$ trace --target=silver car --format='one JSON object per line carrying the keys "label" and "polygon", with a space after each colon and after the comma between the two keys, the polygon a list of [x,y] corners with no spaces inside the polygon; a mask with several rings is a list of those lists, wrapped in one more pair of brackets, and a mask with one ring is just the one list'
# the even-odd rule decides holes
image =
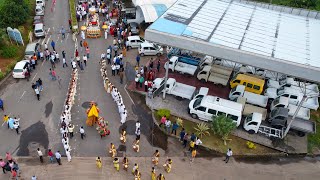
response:
{"label": "silver car", "polygon": [[45,12],[45,10],[43,6],[41,5],[37,5],[35,9],[35,14],[38,16],[44,16]]}

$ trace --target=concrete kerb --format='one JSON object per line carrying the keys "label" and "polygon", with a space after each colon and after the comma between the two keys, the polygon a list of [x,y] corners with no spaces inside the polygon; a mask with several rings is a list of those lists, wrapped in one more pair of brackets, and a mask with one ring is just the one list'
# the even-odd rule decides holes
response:
{"label": "concrete kerb", "polygon": [[[267,153],[256,155],[258,154],[247,154],[239,155],[235,155],[233,156],[237,158],[244,157],[252,157],[252,158],[256,157],[258,158],[266,156],[271,157],[286,157],[287,155],[286,153],[280,152],[278,153]],[[211,151],[214,151],[222,154],[222,155],[226,152],[222,152],[217,149],[209,147],[208,147],[202,144],[200,146]],[[152,111],[152,115],[153,121],[158,127],[159,125],[159,124],[156,119],[154,115],[154,109],[153,109],[147,104],[147,105]],[[158,128],[162,131],[165,132],[168,136],[173,137],[177,139],[180,137],[169,134],[167,134],[162,128]],[[173,113],[170,115],[173,115],[177,117],[179,117],[180,116],[174,113]],[[191,121],[197,123],[196,121],[187,119],[185,120]],[[147,96],[146,98],[148,98]]]}
{"label": "concrete kerb", "polygon": [[12,74],[12,72],[13,70],[9,72],[0,82],[0,87]]}

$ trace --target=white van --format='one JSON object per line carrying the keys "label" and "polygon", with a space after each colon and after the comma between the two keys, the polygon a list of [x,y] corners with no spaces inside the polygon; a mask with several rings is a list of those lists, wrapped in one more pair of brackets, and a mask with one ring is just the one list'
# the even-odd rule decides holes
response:
{"label": "white van", "polygon": [[145,43],[140,44],[140,46],[138,50],[140,56],[149,55],[155,55],[159,56],[163,54],[163,48],[160,46],[156,45],[152,43],[147,42],[143,42]]}
{"label": "white van", "polygon": [[139,36],[128,36],[127,39],[128,45],[128,49],[133,48],[139,48],[140,45],[145,42],[145,40]]}
{"label": "white van", "polygon": [[29,63],[29,60],[23,60],[19,62],[18,62],[15,66],[12,73],[14,79],[15,78],[25,78],[25,71]]}
{"label": "white van", "polygon": [[36,38],[46,37],[45,36],[45,34],[44,25],[41,23],[37,24],[35,24],[34,33]]}
{"label": "white van", "polygon": [[197,118],[204,121],[212,121],[212,117],[215,116],[224,115],[231,118],[237,125],[238,126],[240,125],[242,114],[243,105],[242,104],[227,100],[214,96],[204,96],[191,100],[189,104],[189,113],[193,118]]}

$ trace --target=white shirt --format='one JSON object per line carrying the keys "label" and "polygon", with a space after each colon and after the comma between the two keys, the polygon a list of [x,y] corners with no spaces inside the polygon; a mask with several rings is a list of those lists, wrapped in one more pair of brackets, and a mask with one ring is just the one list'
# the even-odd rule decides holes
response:
{"label": "white shirt", "polygon": [[46,43],[45,44],[45,49],[49,48],[48,47]]}
{"label": "white shirt", "polygon": [[230,152],[228,149],[227,154],[227,156],[231,157],[233,153],[230,149]]}
{"label": "white shirt", "polygon": [[171,125],[171,121],[169,120],[168,119],[165,123],[166,127],[170,127]]}
{"label": "white shirt", "polygon": [[121,114],[121,120],[120,120],[122,124],[126,122],[127,114],[128,113],[124,112]]}
{"label": "white shirt", "polygon": [[116,66],[115,65],[111,65],[112,70],[116,70]]}
{"label": "white shirt", "polygon": [[57,52],[56,55],[55,55],[58,60],[59,58],[59,54]]}
{"label": "white shirt", "polygon": [[136,131],[139,127],[140,129],[140,122],[136,122]]}
{"label": "white shirt", "polygon": [[66,61],[65,58],[63,58],[63,62],[65,65]]}
{"label": "white shirt", "polygon": [[37,150],[38,156],[43,156],[43,154],[40,149],[38,152]]}
{"label": "white shirt", "polygon": [[37,177],[36,176],[32,176],[31,180],[37,180]]}
{"label": "white shirt", "polygon": [[59,159],[61,158],[61,154],[58,152],[56,152],[55,155],[56,158]]}
{"label": "white shirt", "polygon": [[195,143],[197,145],[203,144],[202,143],[202,141],[198,138]]}
{"label": "white shirt", "polygon": [[101,59],[104,59],[105,58],[105,54],[103,52],[101,55]]}
{"label": "white shirt", "polygon": [[74,61],[72,61],[72,67],[75,68],[76,68],[76,62]]}
{"label": "white shirt", "polygon": [[80,133],[82,134],[86,133],[85,132],[83,128],[80,128]]}
{"label": "white shirt", "polygon": [[107,54],[110,54],[110,49],[108,48],[107,50]]}
{"label": "white shirt", "polygon": [[83,56],[83,60],[86,61],[87,60],[87,56]]}

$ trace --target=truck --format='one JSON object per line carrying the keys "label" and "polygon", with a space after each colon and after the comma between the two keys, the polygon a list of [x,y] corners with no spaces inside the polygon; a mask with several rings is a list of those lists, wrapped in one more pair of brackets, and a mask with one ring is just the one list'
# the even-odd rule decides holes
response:
{"label": "truck", "polygon": [[245,86],[243,85],[237,85],[236,87],[232,88],[232,89],[229,94],[229,99],[233,101],[236,101],[239,97],[243,97],[246,98],[246,102],[250,104],[257,105],[261,107],[266,107],[268,103],[268,96],[261,95],[253,93],[246,91],[245,90]]}
{"label": "truck", "polygon": [[[197,66],[193,65],[192,65],[185,63],[179,61],[179,57],[175,56],[173,56],[169,59],[168,63],[167,61],[164,67],[166,68],[167,66],[172,72],[176,71],[183,74],[188,74],[193,76],[198,68]],[[169,65],[166,64],[169,63]]]}
{"label": "truck", "polygon": [[[268,88],[264,91],[264,95],[269,97],[269,99],[273,100],[281,96],[287,97],[289,100],[289,104],[292,104],[297,106],[303,98],[304,94],[303,93],[303,89],[299,89],[290,87],[284,87],[283,89],[269,88]],[[304,103],[303,101],[302,107],[303,107],[310,109],[316,110],[319,108],[318,95],[320,95],[316,92],[311,91],[307,91],[307,95],[311,97],[309,99],[308,97]]]}
{"label": "truck", "polygon": [[281,81],[287,77],[285,74],[280,73],[267,70],[265,70],[260,68],[256,68],[252,66],[244,65],[242,65],[239,70],[240,73],[246,73],[258,76],[261,78],[265,79],[269,79],[277,81]]}
{"label": "truck", "polygon": [[289,78],[289,77],[279,81],[278,81],[270,79],[267,82],[267,86],[270,88],[283,89],[285,87],[290,87],[298,89],[302,89],[304,88],[309,92],[319,93],[318,85],[316,84],[308,83],[297,81],[293,78]]}
{"label": "truck", "polygon": [[[294,114],[298,108],[299,107],[291,104],[289,104],[289,99],[286,97],[281,96],[279,97],[278,97],[271,103],[270,110],[273,110],[274,108],[278,108],[280,107],[289,109],[289,113],[288,111],[289,116],[294,116]],[[310,109],[302,107],[299,110],[299,111],[296,116],[298,118],[304,119],[305,120],[309,120],[310,118]]]}
{"label": "truck", "polygon": [[[284,133],[286,129],[288,124],[292,119],[292,118],[288,116],[288,109],[284,108],[275,108],[269,113],[269,117],[268,122],[264,121],[262,121],[262,114],[260,113],[255,112],[245,117],[243,125],[244,129],[250,133],[248,134],[261,133],[269,137],[271,137],[283,139],[285,134]],[[316,131],[316,125],[313,121],[305,120],[299,118],[295,118],[292,122],[291,126],[290,127],[290,131],[296,134],[301,137],[305,136],[305,134],[310,133],[315,133]]]}
{"label": "truck", "polygon": [[[165,89],[167,94],[170,94],[180,98],[187,99],[191,100],[195,96],[197,97],[207,95],[207,94],[209,90],[210,89],[201,87],[198,93],[196,95],[196,87],[184,84],[177,82],[176,81],[174,78],[168,78],[167,83]],[[164,78],[156,78],[153,82],[153,87],[157,89],[161,87],[164,84],[165,80]]]}
{"label": "truck", "polygon": [[198,72],[197,76],[198,80],[202,81],[203,82],[212,82],[215,84],[220,84],[224,86],[226,86],[233,71],[232,68],[230,68],[215,64],[211,66],[205,66]]}
{"label": "truck", "polygon": [[237,103],[239,103],[243,105],[243,110],[242,112],[243,116],[247,116],[251,114],[256,112],[262,114],[262,120],[266,120],[267,116],[267,109],[256,106],[249,104],[247,104],[247,99],[244,97],[240,97],[238,98],[237,99]]}

